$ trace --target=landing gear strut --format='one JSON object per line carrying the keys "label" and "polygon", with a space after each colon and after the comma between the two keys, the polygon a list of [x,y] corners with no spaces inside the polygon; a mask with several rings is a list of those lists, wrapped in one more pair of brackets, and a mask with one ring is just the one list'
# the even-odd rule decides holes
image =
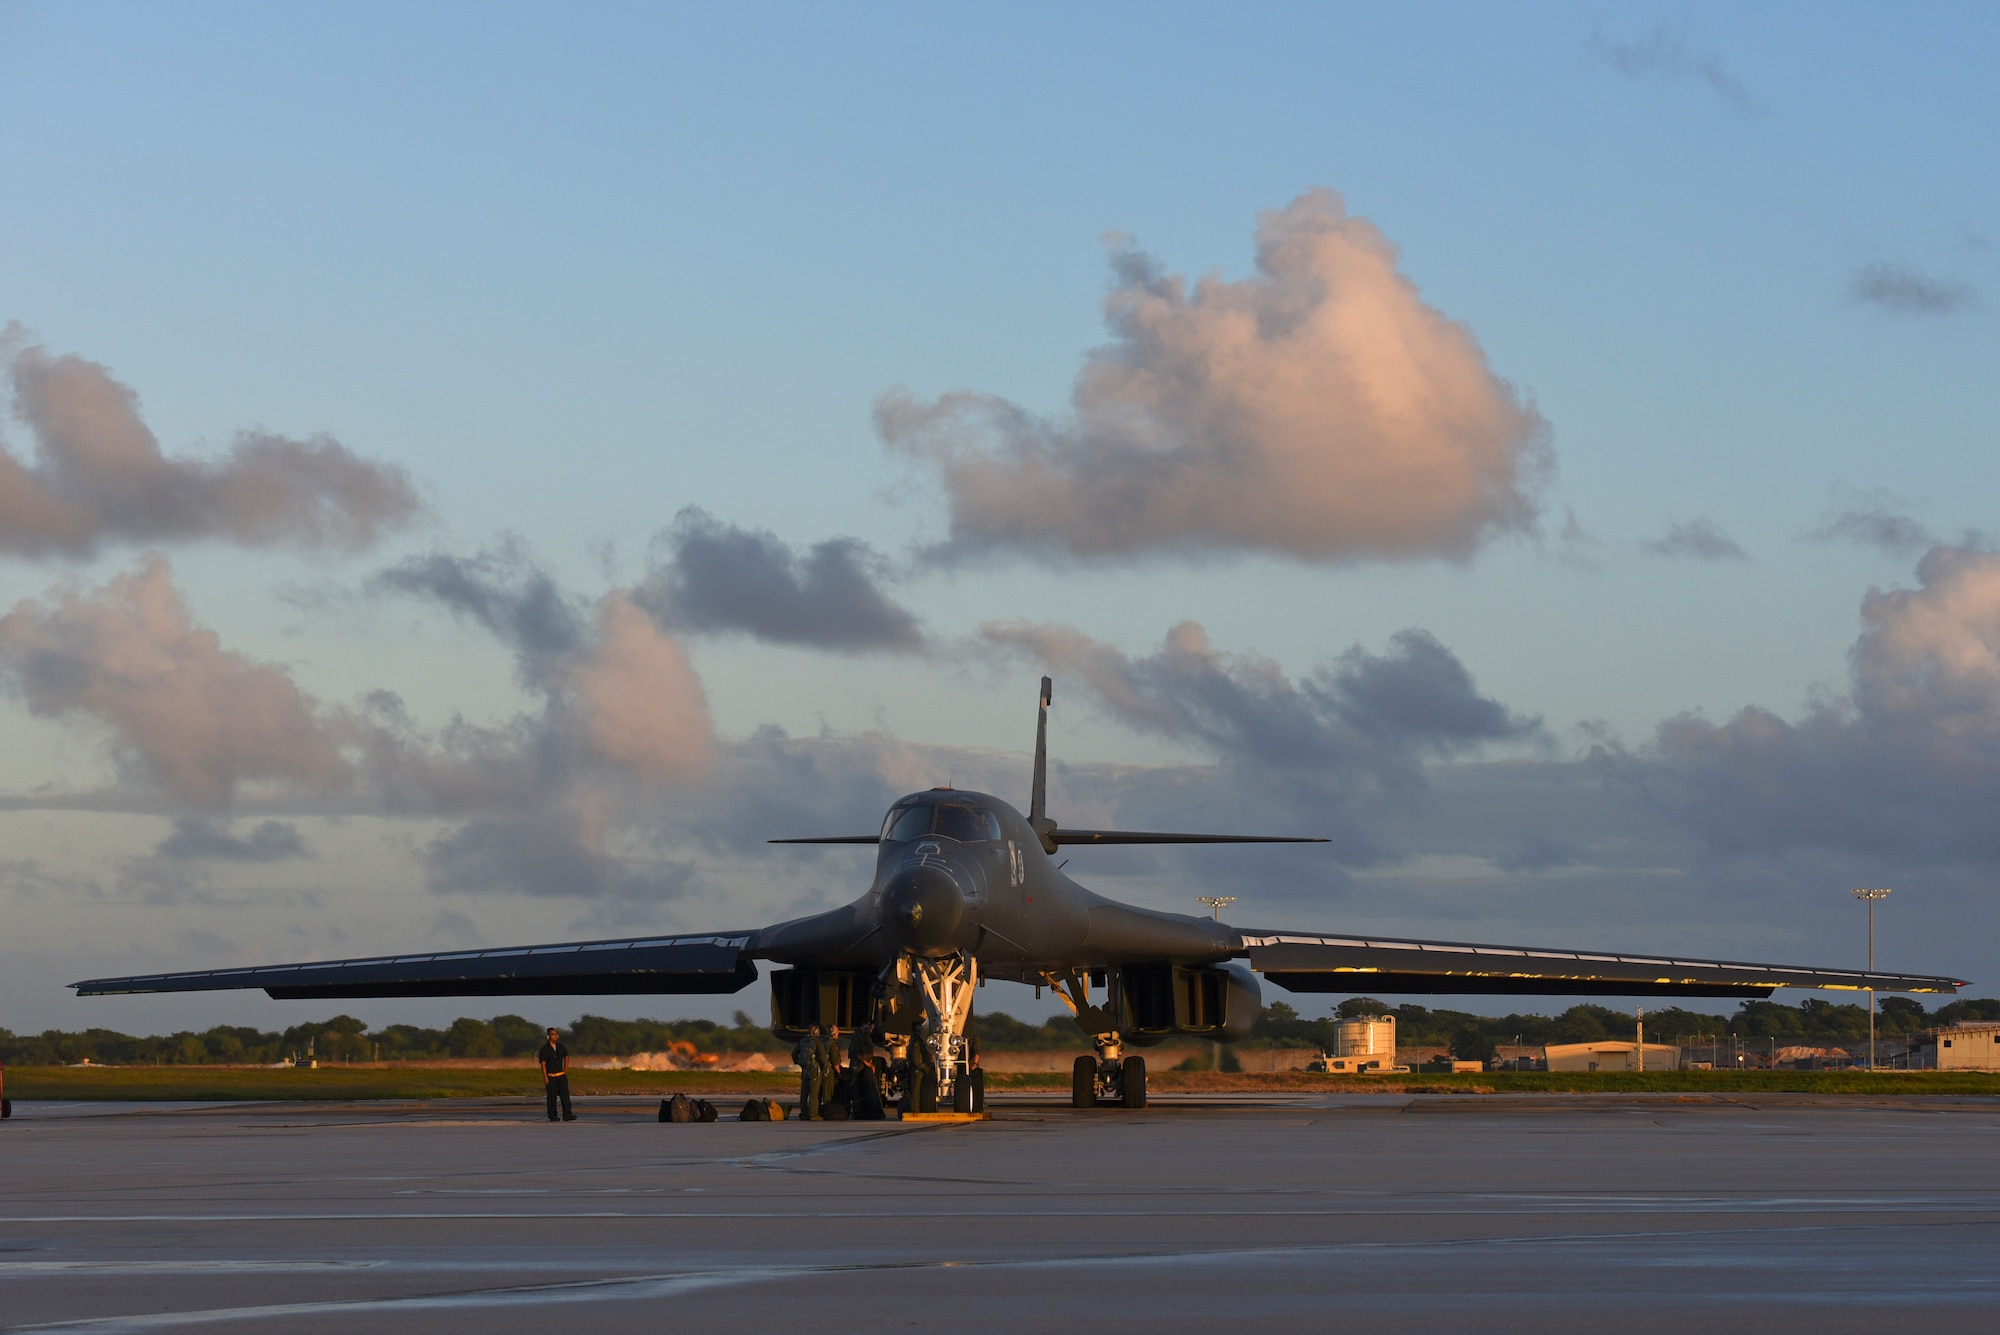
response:
{"label": "landing gear strut", "polygon": [[984,1071],[968,1067],[965,1031],[972,1012],[973,992],[978,982],[978,960],[968,953],[934,958],[903,956],[896,965],[899,982],[920,984],[926,1023],[921,1040],[931,1075],[923,1079],[917,1062],[905,1063],[909,1109],[925,1113],[945,1108],[964,1113],[984,1111]]}
{"label": "landing gear strut", "polygon": [[1060,975],[1044,974],[1043,980],[1093,1037],[1096,1055],[1079,1055],[1073,1064],[1072,1107],[1087,1108],[1111,1105],[1143,1110],[1147,1102],[1146,1066],[1143,1057],[1124,1055],[1115,1017],[1108,1009],[1093,1004],[1089,997],[1089,974],[1079,970]]}

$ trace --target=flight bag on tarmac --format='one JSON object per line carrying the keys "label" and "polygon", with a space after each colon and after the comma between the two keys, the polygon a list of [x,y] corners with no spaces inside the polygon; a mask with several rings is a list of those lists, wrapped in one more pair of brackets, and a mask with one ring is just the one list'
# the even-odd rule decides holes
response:
{"label": "flight bag on tarmac", "polygon": [[696,1120],[706,1123],[712,1123],[719,1120],[719,1113],[711,1101],[703,1099],[694,1100]]}
{"label": "flight bag on tarmac", "polygon": [[746,1101],[739,1115],[738,1120],[744,1122],[761,1122],[769,1120],[768,1111],[763,1100],[753,1098]]}

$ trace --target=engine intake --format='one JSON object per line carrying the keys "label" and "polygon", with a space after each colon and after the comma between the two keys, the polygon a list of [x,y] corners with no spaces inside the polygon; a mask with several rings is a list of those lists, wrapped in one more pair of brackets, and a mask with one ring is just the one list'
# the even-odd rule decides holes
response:
{"label": "engine intake", "polygon": [[1247,1036],[1261,1009],[1261,988],[1253,975],[1240,965],[1188,966],[1160,964],[1126,966],[1122,971],[1127,1031],[1138,1038],[1177,1034],[1199,1034],[1231,1042]]}

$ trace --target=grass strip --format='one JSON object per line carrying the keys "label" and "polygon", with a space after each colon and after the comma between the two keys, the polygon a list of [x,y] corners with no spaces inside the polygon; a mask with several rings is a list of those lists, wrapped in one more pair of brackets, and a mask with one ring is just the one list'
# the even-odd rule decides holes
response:
{"label": "grass strip", "polygon": [[[316,1069],[170,1066],[166,1067],[10,1067],[5,1074],[6,1094],[16,1100],[157,1102],[162,1101],[432,1099],[509,1097],[540,1098],[543,1090],[536,1069],[459,1069],[333,1066]],[[571,1092],[581,1095],[696,1095],[797,1093],[798,1076],[764,1072],[656,1072],[623,1070],[571,1071]]]}
{"label": "grass strip", "polygon": [[[1327,1076],[1301,1072],[1235,1073],[1162,1071],[1149,1074],[1149,1089],[1161,1093],[1345,1092],[1462,1094],[1557,1093],[1908,1095],[2000,1096],[2000,1072],[1829,1072],[1703,1071],[1628,1073],[1510,1072],[1388,1076]],[[7,1096],[21,1100],[175,1101],[433,1099],[515,1097],[540,1098],[540,1080],[533,1069],[340,1066],[303,1070],[287,1068],[170,1066],[166,1067],[14,1067],[4,1073]],[[572,1091],[581,1095],[671,1096],[770,1095],[797,1093],[796,1074],[757,1072],[656,1072],[621,1070],[572,1071]],[[1066,1073],[987,1073],[987,1088],[997,1091],[1067,1091],[1071,1081]]]}

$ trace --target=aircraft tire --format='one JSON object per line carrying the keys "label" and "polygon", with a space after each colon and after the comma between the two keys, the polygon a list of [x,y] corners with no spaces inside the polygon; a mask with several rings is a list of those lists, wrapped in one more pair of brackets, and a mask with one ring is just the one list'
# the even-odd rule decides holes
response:
{"label": "aircraft tire", "polygon": [[1139,1056],[1127,1056],[1123,1061],[1121,1077],[1123,1105],[1126,1109],[1144,1109],[1147,1105],[1146,1067],[1144,1058]]}
{"label": "aircraft tire", "polygon": [[1073,1064],[1073,1107],[1080,1109],[1097,1107],[1096,1092],[1096,1060],[1094,1056],[1080,1054]]}
{"label": "aircraft tire", "polygon": [[971,1091],[971,1113],[985,1113],[985,1073],[983,1068],[975,1068],[968,1075],[967,1083]]}
{"label": "aircraft tire", "polygon": [[968,1114],[974,1111],[973,1104],[973,1091],[968,1072],[961,1071],[953,1087],[953,1113]]}
{"label": "aircraft tire", "polygon": [[938,1111],[938,1087],[935,1079],[927,1076],[920,1076],[913,1083],[912,1099],[915,1105],[914,1111],[921,1113],[933,1113]]}

